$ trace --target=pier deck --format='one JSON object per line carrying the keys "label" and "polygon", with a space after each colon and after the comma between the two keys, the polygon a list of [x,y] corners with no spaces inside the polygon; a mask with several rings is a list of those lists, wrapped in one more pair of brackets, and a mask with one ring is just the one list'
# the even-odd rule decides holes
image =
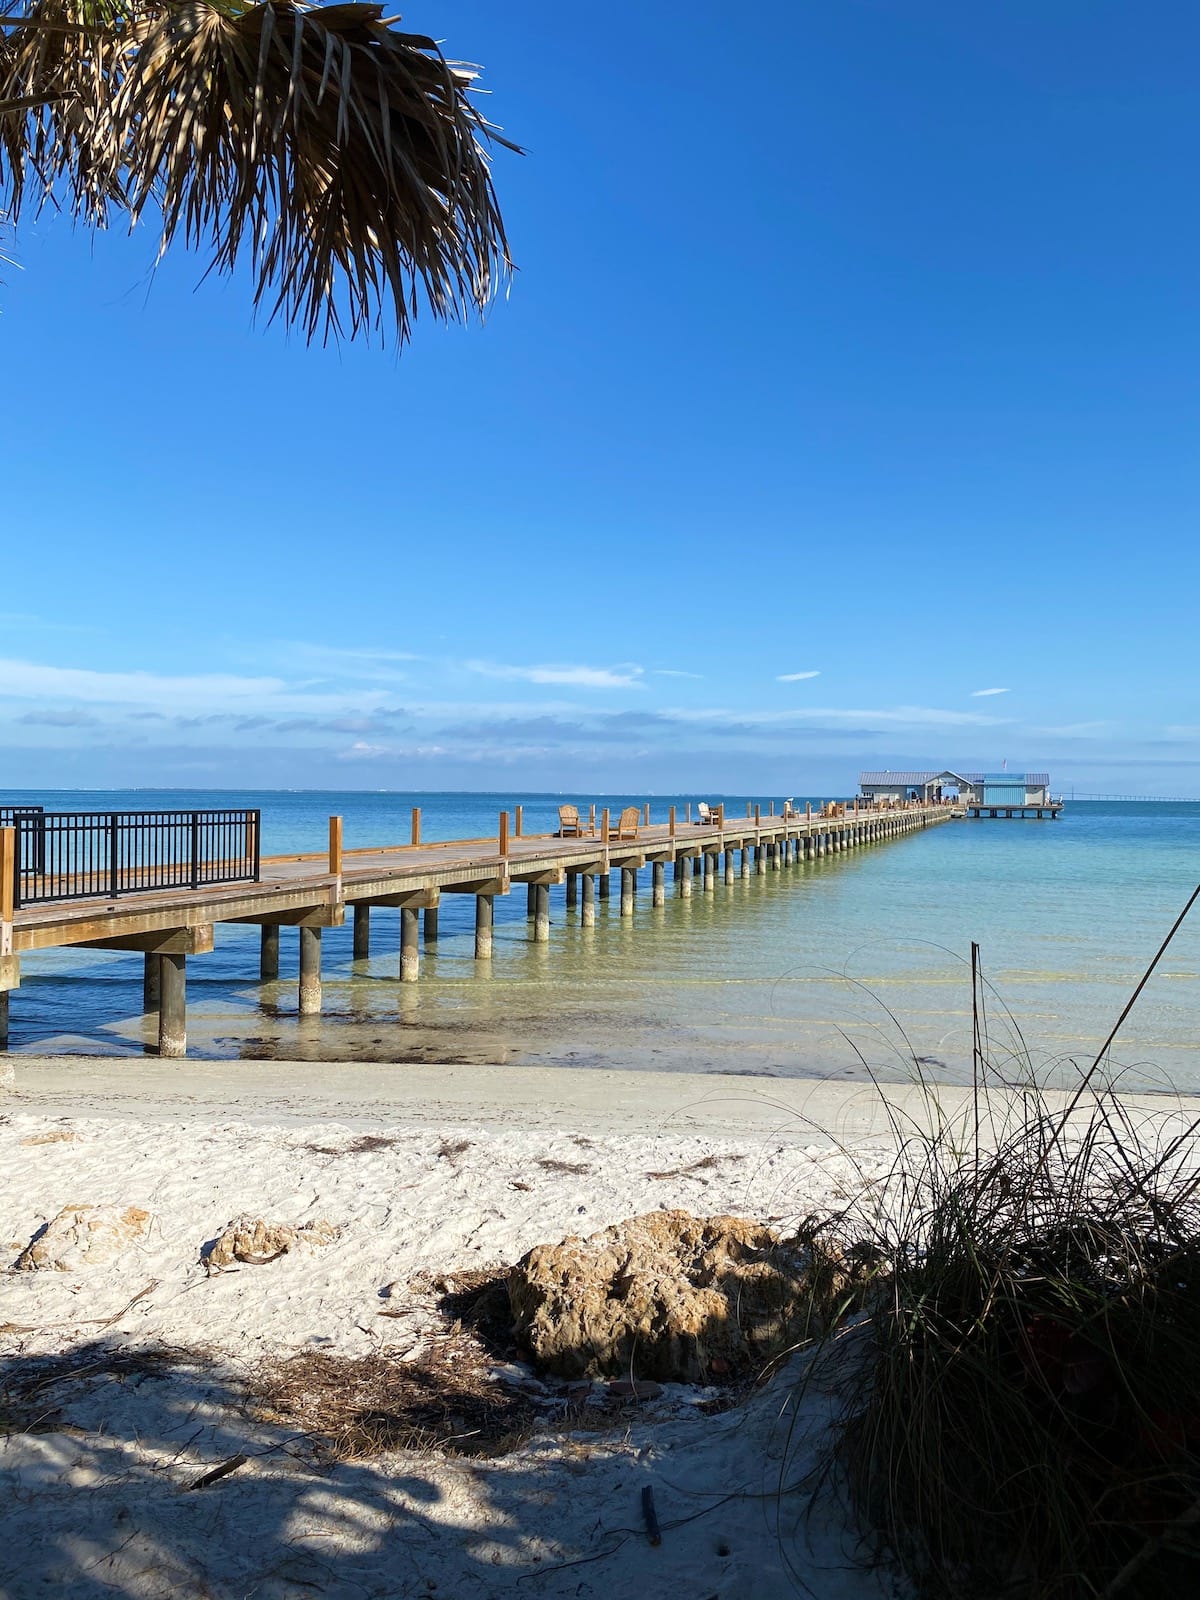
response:
{"label": "pier deck", "polygon": [[611,872],[621,872],[621,915],[634,914],[639,872],[651,868],[653,905],[665,902],[665,868],[673,866],[676,893],[690,896],[694,877],[704,893],[714,888],[723,855],[725,882],[899,837],[962,814],[947,805],[916,805],[893,809],[844,809],[844,815],[792,814],[639,824],[635,837],[612,837],[606,825],[579,836],[509,834],[505,812],[497,836],[343,851],[340,819],[331,818],[329,852],[263,858],[255,881],[132,892],[113,898],[64,899],[12,909],[12,849],[9,845],[7,890],[0,853],[0,1049],[7,1043],[9,992],[19,986],[21,954],[62,947],[136,951],[145,956],[145,1010],[159,1017],[159,1052],[173,1057],[185,1053],[185,959],[212,951],[216,924],[258,924],[262,930],[260,976],[267,981],[279,975],[279,928],[297,926],[300,940],[299,1010],[304,1015],[320,1011],[320,930],[344,924],[348,906],[354,914],[354,957],[369,955],[369,910],[374,906],[400,908],[400,980],[416,981],[420,966],[419,915],[425,913],[425,942],[436,941],[438,908],[442,894],[472,894],[476,897],[475,955],[482,964],[492,959],[493,899],[525,883],[534,941],[549,941],[549,888],[565,883],[568,909],[578,908],[583,926],[594,925],[596,893],[608,899]]}

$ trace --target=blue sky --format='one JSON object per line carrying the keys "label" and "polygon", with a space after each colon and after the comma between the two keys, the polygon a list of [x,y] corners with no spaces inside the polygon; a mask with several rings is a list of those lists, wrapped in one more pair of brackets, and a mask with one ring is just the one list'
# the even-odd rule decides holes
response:
{"label": "blue sky", "polygon": [[4,529],[0,605],[0,787],[123,785],[818,790],[850,787],[860,766],[1049,767],[1056,784],[1089,792],[1200,794],[1196,635],[1200,293],[1196,6],[1167,0],[1148,11],[1121,0],[838,0],[730,8],[662,3],[634,10],[414,1],[405,21],[484,67],[490,113],[529,153],[495,162],[519,275],[482,328],[423,327],[405,354],[360,346],[322,350],[252,321],[246,283],[199,282],[202,264],[181,251],[155,269],[152,232],[91,238],[50,214],[23,223],[0,282],[0,354],[9,397],[0,438]]}

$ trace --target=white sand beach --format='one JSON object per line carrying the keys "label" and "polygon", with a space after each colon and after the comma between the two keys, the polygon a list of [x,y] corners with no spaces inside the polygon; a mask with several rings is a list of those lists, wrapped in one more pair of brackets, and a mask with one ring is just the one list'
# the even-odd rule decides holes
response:
{"label": "white sand beach", "polygon": [[[797,1417],[787,1373],[731,1409],[708,1406],[720,1393],[672,1384],[652,1400],[622,1396],[598,1382],[584,1399],[510,1368],[497,1375],[523,1388],[538,1419],[527,1442],[495,1459],[402,1449],[363,1461],[318,1462],[290,1430],[246,1411],[241,1380],[304,1350],[358,1358],[385,1351],[418,1363],[454,1335],[431,1286],[453,1290],[455,1276],[515,1262],[528,1248],[663,1208],[745,1215],[786,1230],[810,1214],[837,1210],[857,1186],[888,1171],[895,1148],[875,1090],[858,1085],[556,1070],[103,1061],[19,1059],[13,1090],[0,1097],[0,1353],[6,1362],[53,1357],[40,1431],[11,1433],[0,1447],[0,1592],[14,1600],[33,1595],[167,1597],[626,1595],[762,1600],[807,1591],[823,1600],[865,1600],[898,1592],[889,1573],[872,1569],[834,1501],[811,1505],[798,1484],[829,1421],[830,1396],[813,1391]],[[151,1217],[143,1235],[112,1260],[71,1271],[13,1271],[16,1256],[65,1205],[139,1206]],[[296,1226],[322,1220],[339,1230],[335,1242],[209,1276],[200,1249],[241,1212]],[[163,1372],[108,1367],[98,1353],[166,1350],[176,1352]],[[642,1522],[641,1491],[649,1485],[664,1532],[652,1547]],[[218,1482],[191,1492],[202,1473],[240,1454],[248,1459]]]}

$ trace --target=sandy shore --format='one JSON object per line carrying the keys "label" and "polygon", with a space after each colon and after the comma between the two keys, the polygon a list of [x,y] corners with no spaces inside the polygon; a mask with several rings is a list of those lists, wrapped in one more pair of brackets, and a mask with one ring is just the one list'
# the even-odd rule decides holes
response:
{"label": "sandy shore", "polygon": [[[301,1349],[359,1358],[382,1350],[415,1360],[446,1334],[445,1320],[422,1283],[513,1261],[533,1245],[665,1207],[753,1215],[785,1229],[808,1214],[838,1208],[853,1189],[887,1170],[895,1147],[876,1092],[858,1085],[551,1069],[43,1060],[16,1058],[16,1089],[0,1097],[0,1245],[7,1270],[38,1228],[68,1204],[138,1205],[152,1215],[148,1233],[109,1264],[68,1272],[0,1272],[0,1357],[59,1358],[45,1432],[11,1434],[0,1447],[0,1593],[187,1597],[613,1595],[769,1600],[794,1592],[793,1567],[821,1600],[866,1600],[892,1593],[891,1580],[857,1564],[854,1538],[833,1506],[810,1518],[804,1494],[776,1492],[799,1478],[828,1422],[830,1398],[814,1392],[796,1417],[786,1381],[716,1416],[698,1410],[712,1393],[671,1385],[660,1399],[568,1425],[551,1387],[533,1389],[542,1419],[529,1443],[494,1461],[409,1452],[319,1469],[280,1432],[247,1415],[238,1400],[240,1378]],[[297,1225],[322,1218],[340,1230],[336,1243],[209,1278],[200,1248],[242,1211]],[[191,1353],[166,1378],[88,1373],[98,1350],[128,1352],[164,1346]],[[640,1530],[640,1489],[649,1485],[667,1531],[655,1549]],[[187,1492],[204,1470],[239,1453],[250,1459],[218,1485]],[[907,1114],[912,1091],[894,1090],[888,1098]],[[945,1105],[963,1112],[968,1097],[947,1090]]]}

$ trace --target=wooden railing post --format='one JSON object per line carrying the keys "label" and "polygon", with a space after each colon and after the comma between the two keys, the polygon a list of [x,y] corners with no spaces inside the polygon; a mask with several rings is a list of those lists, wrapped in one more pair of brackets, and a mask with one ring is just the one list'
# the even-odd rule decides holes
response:
{"label": "wooden railing post", "polygon": [[419,846],[421,842],[421,807],[413,807],[411,814],[411,832],[410,841],[413,846]]}
{"label": "wooden railing post", "polygon": [[723,830],[725,825],[725,807],[724,802],[720,802],[717,808],[717,822],[719,829]]}
{"label": "wooden railing post", "polygon": [[16,829],[12,827],[0,828],[0,956],[11,953],[12,921],[17,900],[16,883],[17,872]]}
{"label": "wooden railing post", "polygon": [[686,803],[686,822],[690,824],[692,819],[691,814],[692,809],[691,802]]}
{"label": "wooden railing post", "polygon": [[757,802],[754,806],[754,820],[757,827],[761,824],[761,806]]}
{"label": "wooden railing post", "polygon": [[330,875],[340,878],[342,874],[343,858],[343,818],[339,816],[329,816],[328,867]]}
{"label": "wooden railing post", "polygon": [[673,839],[676,835],[676,808],[673,804],[669,809],[669,837]]}
{"label": "wooden railing post", "polygon": [[518,804],[515,808],[515,837],[520,838],[523,836],[523,806]]}
{"label": "wooden railing post", "polygon": [[589,811],[589,834],[594,836],[596,831],[596,807],[595,803],[591,803]]}
{"label": "wooden railing post", "polygon": [[650,825],[651,815],[651,808],[649,802],[644,803],[644,825],[648,827]]}
{"label": "wooden railing post", "polygon": [[609,840],[610,826],[610,815],[609,808],[605,807],[602,812],[601,825],[601,839],[603,844],[607,845]]}
{"label": "wooden railing post", "polygon": [[500,812],[499,817],[498,842],[499,846],[498,853],[503,859],[509,855],[509,815],[506,809]]}

